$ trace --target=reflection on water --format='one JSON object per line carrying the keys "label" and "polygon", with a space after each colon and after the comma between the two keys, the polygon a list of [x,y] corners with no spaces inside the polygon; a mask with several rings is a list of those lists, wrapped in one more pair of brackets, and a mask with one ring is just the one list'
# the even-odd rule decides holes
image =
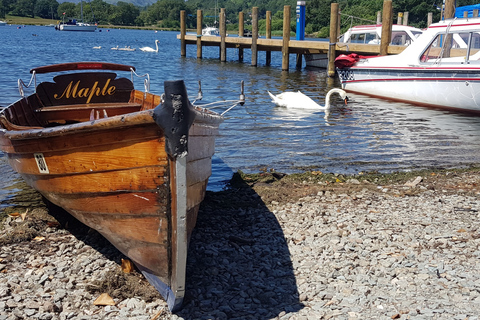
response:
{"label": "reflection on water", "polygon": [[[222,182],[229,179],[234,171],[256,172],[266,168],[288,173],[304,170],[319,170],[324,172],[351,173],[370,171],[382,172],[437,167],[456,167],[480,162],[480,117],[429,109],[350,94],[347,107],[337,95],[332,96],[332,107],[329,117],[325,120],[323,111],[307,110],[290,110],[276,107],[271,101],[267,91],[277,94],[286,91],[301,91],[323,105],[327,90],[340,86],[338,79],[327,78],[325,70],[311,69],[295,70],[295,55],[290,55],[290,71],[281,71],[281,52],[272,52],[272,66],[265,66],[265,52],[258,53],[258,67],[252,67],[250,51],[245,49],[243,62],[238,62],[238,50],[228,48],[226,64],[219,61],[218,47],[203,47],[203,60],[196,59],[196,46],[187,46],[187,57],[180,57],[180,43],[176,38],[177,32],[160,32],[132,30],[114,30],[91,33],[56,32],[53,28],[27,26],[21,29],[13,27],[1,28],[2,40],[5,44],[0,63],[2,70],[9,70],[0,74],[0,107],[18,99],[17,79],[29,80],[29,69],[42,65],[83,60],[104,61],[135,65],[139,74],[149,72],[151,79],[151,91],[158,93],[163,91],[163,80],[184,79],[191,98],[197,94],[198,80],[202,81],[203,100],[207,103],[220,99],[237,98],[240,92],[240,80],[245,82],[246,104],[229,111],[220,129],[209,188],[213,190],[221,188]],[[157,53],[116,51],[109,48],[129,46],[136,48],[154,43],[159,38],[161,50]],[[2,187],[1,197],[8,198],[15,180],[6,178]],[[17,177],[9,170],[3,170],[3,175]],[[97,50],[91,48],[100,45],[103,49]],[[141,82],[136,82],[137,88],[141,88]]]}

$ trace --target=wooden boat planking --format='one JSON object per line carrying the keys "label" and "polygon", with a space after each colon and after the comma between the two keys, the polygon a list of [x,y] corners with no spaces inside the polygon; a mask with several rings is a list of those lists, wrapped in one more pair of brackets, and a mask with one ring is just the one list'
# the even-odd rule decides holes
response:
{"label": "wooden boat planking", "polygon": [[[48,84],[27,98],[20,99],[0,113],[0,149],[7,154],[8,162],[25,180],[28,184],[40,192],[46,199],[63,208],[83,223],[97,230],[123,253],[134,261],[140,270],[165,298],[171,310],[176,311],[181,305],[184,293],[186,259],[188,240],[195,225],[199,206],[204,197],[208,180],[211,173],[211,158],[214,153],[215,136],[224,117],[208,110],[192,106],[186,97],[186,90],[182,81],[165,83],[165,102],[161,103],[160,96],[131,89],[128,85],[120,93],[119,101],[109,96],[109,102],[102,102],[96,97],[91,97],[95,102],[84,103],[90,96],[85,93],[81,99],[60,99],[62,104],[55,104],[55,99],[48,99],[42,96],[61,91]],[[36,69],[46,73],[68,69],[74,70],[76,66],[68,64]],[[187,124],[185,133],[175,122],[175,117],[188,118],[187,113],[191,115],[191,124]],[[83,69],[106,68],[103,64],[94,66],[82,65]],[[167,97],[173,97],[175,106],[169,109],[167,105],[173,103]],[[88,79],[94,78],[96,73],[88,73]],[[124,70],[130,67],[120,65],[118,69]],[[108,64],[109,69],[117,66]],[[162,126],[162,120],[168,124]]]}

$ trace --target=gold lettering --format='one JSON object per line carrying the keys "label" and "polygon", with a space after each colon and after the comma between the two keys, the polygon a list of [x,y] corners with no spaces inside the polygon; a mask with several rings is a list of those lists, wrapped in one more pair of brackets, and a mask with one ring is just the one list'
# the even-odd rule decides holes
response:
{"label": "gold lettering", "polygon": [[61,95],[55,93],[53,96],[55,99],[59,100],[63,98],[65,99],[76,98],[87,98],[86,103],[90,103],[94,96],[99,96],[114,95],[116,88],[115,86],[109,86],[111,79],[108,79],[102,89],[98,85],[98,81],[95,81],[91,88],[85,87],[80,89],[80,79],[75,83],[72,81],[68,84],[64,90]]}
{"label": "gold lettering", "polygon": [[86,103],[90,103],[91,100],[94,95],[99,96],[100,94],[100,88],[97,87],[98,83],[98,81],[96,81],[93,86],[91,90]]}

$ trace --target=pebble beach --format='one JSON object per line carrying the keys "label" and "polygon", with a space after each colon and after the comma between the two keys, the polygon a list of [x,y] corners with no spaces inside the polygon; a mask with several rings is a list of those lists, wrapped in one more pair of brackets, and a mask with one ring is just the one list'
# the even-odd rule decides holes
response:
{"label": "pebble beach", "polygon": [[[325,319],[437,319],[474,320],[480,317],[480,170],[450,170],[442,172],[423,172],[401,180],[361,179],[357,177],[338,177],[328,180],[316,178],[318,174],[290,181],[288,176],[269,174],[267,180],[244,179],[241,184],[219,192],[208,192],[200,211],[188,252],[186,293],[183,308],[174,314],[169,312],[164,301],[137,271],[128,274],[122,271],[122,259],[127,259],[93,230],[63,222],[45,208],[34,208],[25,213],[8,214],[1,222],[0,283],[0,320],[28,319],[51,320],[123,319],[144,320],[173,319],[286,319],[296,320]],[[98,298],[106,292],[113,303],[99,304]]]}

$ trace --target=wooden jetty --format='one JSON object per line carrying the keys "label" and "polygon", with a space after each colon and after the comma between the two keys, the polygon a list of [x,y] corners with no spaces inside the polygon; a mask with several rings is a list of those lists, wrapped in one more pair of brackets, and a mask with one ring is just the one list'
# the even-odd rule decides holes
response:
{"label": "wooden jetty", "polygon": [[[220,50],[220,58],[222,62],[226,61],[226,48],[238,48],[239,60],[243,62],[243,49],[252,49],[252,66],[257,66],[258,51],[267,51],[267,65],[269,65],[272,51],[282,52],[282,70],[289,70],[289,54],[296,54],[296,65],[299,69],[302,64],[302,55],[313,53],[329,53],[328,75],[333,77],[335,73],[334,60],[339,54],[353,52],[364,55],[397,54],[403,51],[405,47],[401,46],[389,45],[391,35],[383,37],[379,45],[349,43],[351,44],[336,43],[340,33],[338,29],[340,16],[338,3],[331,3],[330,41],[320,41],[294,40],[290,39],[290,20],[291,6],[284,6],[283,39],[271,39],[271,12],[267,10],[267,22],[265,39],[258,37],[258,7],[252,7],[252,37],[243,37],[244,27],[243,11],[239,16],[239,37],[226,37],[225,8],[220,9],[220,36],[202,36],[203,14],[202,10],[197,10],[197,25],[196,34],[188,35],[186,31],[186,12],[181,10],[181,33],[177,37],[181,42],[181,55],[186,57],[186,45],[197,45],[197,58],[202,59],[202,46],[217,46]],[[383,33],[390,35],[393,21],[392,16],[392,0],[384,0],[382,20],[383,24]]]}

